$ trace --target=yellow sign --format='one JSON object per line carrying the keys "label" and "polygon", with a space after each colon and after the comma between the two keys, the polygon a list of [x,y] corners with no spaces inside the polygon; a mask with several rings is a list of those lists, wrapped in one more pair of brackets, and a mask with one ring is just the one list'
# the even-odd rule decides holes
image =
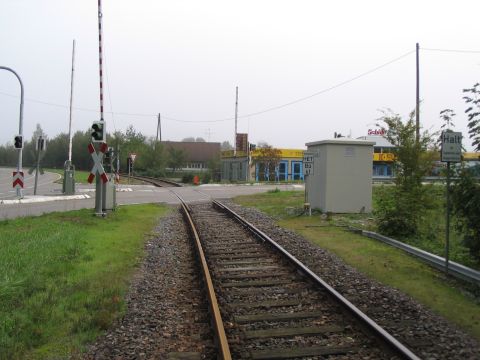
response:
{"label": "yellow sign", "polygon": [[[290,158],[294,158],[303,159],[304,150],[294,149],[274,149],[280,152],[279,153],[279,154],[282,159]],[[251,152],[251,156],[254,158],[259,156],[261,150],[257,149]]]}
{"label": "yellow sign", "polygon": [[466,161],[480,161],[480,153],[478,152],[464,152],[462,155],[463,160]]}
{"label": "yellow sign", "polygon": [[395,159],[395,157],[393,153],[373,153],[373,161],[374,161],[393,162]]}
{"label": "yellow sign", "polygon": [[[234,152],[234,150],[226,150],[221,152],[221,157],[224,158],[231,158],[235,157]],[[242,151],[237,151],[236,156],[237,157],[246,157],[247,155],[247,153]]]}

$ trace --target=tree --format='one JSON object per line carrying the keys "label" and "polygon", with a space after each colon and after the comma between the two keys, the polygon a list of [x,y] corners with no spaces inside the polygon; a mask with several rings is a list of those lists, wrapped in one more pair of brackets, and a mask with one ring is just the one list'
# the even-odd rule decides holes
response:
{"label": "tree", "polygon": [[472,88],[468,89],[463,89],[463,93],[470,93],[471,95],[462,97],[469,106],[465,111],[468,116],[468,121],[469,135],[472,140],[472,145],[476,151],[480,151],[480,83],[476,83]]}
{"label": "tree", "polygon": [[471,255],[480,261],[480,186],[472,171],[466,167],[462,166],[457,173],[457,178],[452,189],[452,194],[453,212],[456,216],[456,227],[463,235],[463,243],[469,250]]}
{"label": "tree", "polygon": [[187,137],[183,139],[182,138],[182,142],[195,142],[195,138],[193,137]]}
{"label": "tree", "polygon": [[[480,185],[472,170],[463,164],[457,171],[456,177],[452,189],[452,195],[453,211],[456,216],[456,228],[463,233],[463,243],[469,250],[472,256],[480,261]],[[468,122],[469,136],[472,141],[472,145],[476,151],[480,151],[480,84],[476,83],[472,88],[463,90],[462,92],[472,94],[463,97],[468,107],[465,111],[468,116]]]}
{"label": "tree", "polygon": [[149,176],[160,177],[165,176],[165,168],[167,161],[167,154],[165,150],[164,144],[163,144],[152,137],[148,141],[146,152],[142,154],[136,167],[145,169],[145,174]]}
{"label": "tree", "polygon": [[388,111],[381,117],[379,126],[385,131],[384,137],[396,147],[391,151],[395,154],[394,170],[396,176],[395,180],[396,186],[392,191],[385,192],[385,196],[380,199],[375,212],[379,229],[383,234],[405,237],[418,234],[420,221],[427,211],[433,204],[428,189],[422,186],[422,179],[433,169],[435,152],[427,151],[432,144],[432,135],[424,131],[417,142],[416,137],[415,112],[411,112],[408,120],[404,123],[399,115]]}
{"label": "tree", "polygon": [[275,170],[279,163],[281,159],[281,154],[280,150],[276,149],[264,142],[261,142],[257,147],[256,156],[252,158],[253,164],[258,165],[259,169],[259,178],[263,177],[264,180],[269,181],[272,174],[274,179]]}
{"label": "tree", "polygon": [[233,146],[231,145],[229,141],[223,141],[221,144],[221,150],[224,151],[229,150],[233,150]]}
{"label": "tree", "polygon": [[176,149],[173,147],[169,147],[168,150],[168,158],[167,163],[168,167],[172,169],[174,173],[178,169],[182,168],[186,161],[186,154],[184,150],[182,149]]}

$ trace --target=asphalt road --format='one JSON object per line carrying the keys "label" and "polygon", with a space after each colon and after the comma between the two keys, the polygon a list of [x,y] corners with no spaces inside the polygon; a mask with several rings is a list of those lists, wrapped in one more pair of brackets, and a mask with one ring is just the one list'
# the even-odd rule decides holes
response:
{"label": "asphalt road", "polygon": [[[25,201],[33,201],[25,203],[11,203],[15,196],[15,191],[11,188],[12,170],[0,169],[0,200],[7,199],[8,204],[0,204],[0,220],[26,216],[35,216],[51,212],[75,210],[85,208],[91,208],[93,213],[95,198],[94,186],[77,184],[76,189],[78,194],[91,197],[84,199],[72,199],[66,200],[61,194],[61,184],[53,183],[59,176],[48,172],[40,178],[36,197],[32,196],[33,192],[33,179],[28,177],[26,181],[25,196]],[[178,204],[179,200],[172,192],[176,193],[188,203],[205,202],[212,198],[219,199],[231,198],[240,195],[255,194],[277,188],[281,190],[295,190],[303,189],[303,185],[212,185],[190,186],[178,188],[160,188],[148,185],[120,185],[117,190],[116,196],[118,205],[122,205],[146,203],[153,203]]]}
{"label": "asphalt road", "polygon": [[[9,168],[0,168],[0,199],[12,199],[16,197],[16,190],[12,187],[13,179],[13,171],[17,169]],[[62,177],[60,175],[52,173],[44,173],[44,175],[39,175],[37,186],[37,194],[53,194],[56,190],[57,194],[61,192],[61,184],[54,184],[54,182]],[[30,175],[28,173],[28,169],[23,169],[24,175],[24,184],[23,195],[33,195],[34,191],[35,172]]]}

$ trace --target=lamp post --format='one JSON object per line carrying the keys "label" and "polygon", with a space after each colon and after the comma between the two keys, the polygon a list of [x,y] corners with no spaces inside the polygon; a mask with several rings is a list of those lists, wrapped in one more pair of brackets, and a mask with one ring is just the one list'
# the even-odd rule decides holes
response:
{"label": "lamp post", "polygon": [[[16,76],[19,81],[21,90],[20,110],[19,125],[19,135],[23,136],[23,113],[24,95],[24,91],[23,84],[20,77],[19,76],[13,69],[7,67],[1,66],[0,65],[0,69],[6,70],[11,72]],[[18,151],[17,174],[18,173],[22,171],[22,154],[23,148],[19,148]],[[16,189],[16,193],[17,197],[22,198],[23,196],[22,192],[22,188],[18,187]]]}

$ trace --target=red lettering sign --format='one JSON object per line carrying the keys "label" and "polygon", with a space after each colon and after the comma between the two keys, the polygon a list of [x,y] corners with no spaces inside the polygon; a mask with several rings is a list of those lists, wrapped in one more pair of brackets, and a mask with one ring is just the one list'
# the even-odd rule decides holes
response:
{"label": "red lettering sign", "polygon": [[385,130],[383,129],[369,129],[368,131],[368,135],[382,136],[385,135]]}

